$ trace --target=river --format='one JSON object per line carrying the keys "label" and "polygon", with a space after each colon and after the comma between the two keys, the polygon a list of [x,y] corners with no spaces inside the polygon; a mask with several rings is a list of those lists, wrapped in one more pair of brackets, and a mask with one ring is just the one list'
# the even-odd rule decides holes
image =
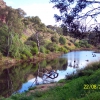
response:
{"label": "river", "polygon": [[16,65],[8,69],[3,69],[5,70],[0,69],[0,95],[5,97],[9,97],[11,94],[16,93],[16,92],[21,93],[28,90],[29,88],[29,87],[38,85],[47,83],[56,82],[62,79],[66,78],[66,75],[74,74],[77,73],[77,70],[83,69],[87,64],[95,61],[99,61],[100,59],[100,53],[94,53],[94,51],[73,51],[66,54],[64,54],[58,58],[53,60],[47,61],[45,60],[41,62],[36,64],[30,63],[25,63]]}

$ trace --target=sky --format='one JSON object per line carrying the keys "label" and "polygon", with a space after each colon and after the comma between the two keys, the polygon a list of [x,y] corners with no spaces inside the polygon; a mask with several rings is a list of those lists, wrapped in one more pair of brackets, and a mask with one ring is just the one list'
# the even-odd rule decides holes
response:
{"label": "sky", "polygon": [[27,16],[37,16],[41,19],[42,23],[44,23],[46,25],[59,25],[59,23],[56,23],[54,16],[54,14],[59,14],[59,11],[58,10],[53,8],[53,4],[49,2],[51,1],[49,0],[4,0],[2,1],[6,2],[7,7],[8,6],[12,6],[10,7],[17,9],[15,8],[20,8],[24,10],[26,12]]}

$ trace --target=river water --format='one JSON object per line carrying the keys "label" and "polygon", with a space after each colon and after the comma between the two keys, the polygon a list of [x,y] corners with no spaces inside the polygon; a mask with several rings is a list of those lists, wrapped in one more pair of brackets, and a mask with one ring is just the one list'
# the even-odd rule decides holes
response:
{"label": "river water", "polygon": [[25,91],[29,89],[29,87],[38,85],[52,82],[56,82],[62,79],[66,78],[66,75],[74,74],[77,73],[77,70],[83,69],[87,64],[92,62],[99,61],[100,59],[100,53],[94,53],[94,51],[73,51],[66,54],[64,54],[58,58],[53,60],[47,61],[45,60],[41,62],[36,64],[30,63],[25,63],[14,66],[8,69],[0,70],[0,95],[3,96],[7,97],[14,93],[18,92],[20,93]]}

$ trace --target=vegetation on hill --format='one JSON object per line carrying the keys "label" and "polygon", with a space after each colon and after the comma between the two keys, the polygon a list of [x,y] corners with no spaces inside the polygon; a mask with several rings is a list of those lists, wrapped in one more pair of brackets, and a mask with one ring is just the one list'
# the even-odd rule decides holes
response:
{"label": "vegetation on hill", "polygon": [[22,59],[27,60],[25,59],[31,58],[39,53],[42,53],[47,54],[51,52],[63,52],[65,53],[73,49],[84,47],[82,48],[89,48],[91,47],[90,43],[92,43],[92,36],[88,38],[89,37],[84,38],[84,40],[75,38],[72,37],[70,32],[66,27],[65,29],[59,26],[60,27],[49,25],[46,26],[45,24],[41,22],[40,18],[37,16],[31,16],[33,17],[27,16],[26,18],[26,14],[21,8],[15,9],[14,9],[8,6],[4,3],[5,6],[1,7],[0,10],[0,14],[4,16],[3,18],[1,15],[0,19],[1,23],[0,28],[0,52],[2,56],[3,56],[11,57],[17,59]]}
{"label": "vegetation on hill", "polygon": [[[1,13],[0,14],[4,16],[4,19],[0,19],[1,23],[0,28],[0,52],[1,56],[11,57],[17,59],[23,59],[25,60],[32,57],[32,56],[36,55],[40,52],[46,54],[46,53],[55,52],[68,52],[68,50],[72,49],[71,47],[67,49],[64,46],[68,47],[67,46],[65,41],[66,41],[65,37],[63,36],[62,29],[59,27],[54,26],[50,27],[50,25],[46,26],[43,24],[38,16],[34,16],[30,17],[30,16],[25,17],[26,13],[20,8],[16,9],[14,9],[10,7],[5,5],[5,7],[1,7],[0,10]],[[75,47],[73,43],[73,48]],[[59,39],[62,38],[64,39]]]}

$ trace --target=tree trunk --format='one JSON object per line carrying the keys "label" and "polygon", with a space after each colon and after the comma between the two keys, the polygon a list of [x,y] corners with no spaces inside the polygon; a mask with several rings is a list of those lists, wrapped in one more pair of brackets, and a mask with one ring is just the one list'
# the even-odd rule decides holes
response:
{"label": "tree trunk", "polygon": [[38,50],[40,53],[40,45],[39,36],[39,32],[36,32],[36,37]]}

